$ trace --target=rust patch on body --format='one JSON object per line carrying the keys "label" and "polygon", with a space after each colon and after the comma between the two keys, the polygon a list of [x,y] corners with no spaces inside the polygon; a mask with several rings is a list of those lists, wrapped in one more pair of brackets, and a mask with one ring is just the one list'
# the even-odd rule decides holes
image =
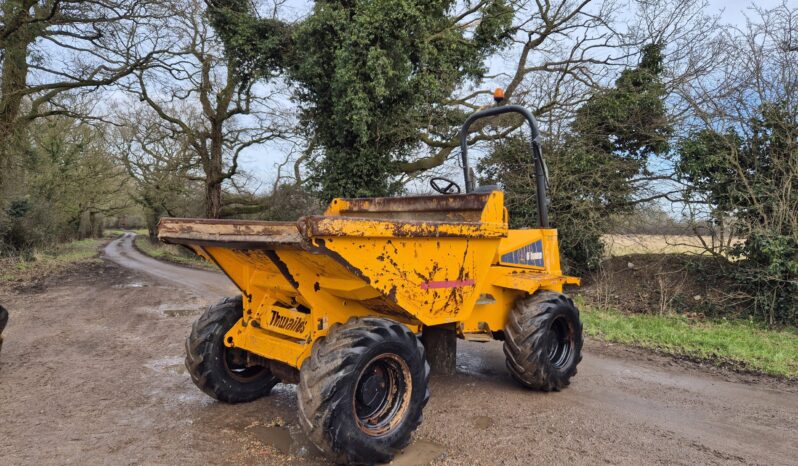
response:
{"label": "rust patch on body", "polygon": [[298,230],[304,238],[327,237],[418,238],[450,237],[455,238],[499,238],[507,235],[507,225],[498,223],[461,222],[375,220],[362,218],[323,216],[307,216],[298,220]]}
{"label": "rust patch on body", "polygon": [[424,220],[478,222],[484,208],[490,197],[489,193],[442,196],[438,195],[422,196],[413,196],[398,198],[370,198],[336,199],[326,215],[337,215],[350,217],[375,218],[398,220]]}
{"label": "rust patch on body", "polygon": [[290,272],[287,266],[279,257],[275,251],[266,251],[265,254],[275,265],[281,273],[289,282],[294,288],[298,289],[299,283],[295,280],[293,276]]}

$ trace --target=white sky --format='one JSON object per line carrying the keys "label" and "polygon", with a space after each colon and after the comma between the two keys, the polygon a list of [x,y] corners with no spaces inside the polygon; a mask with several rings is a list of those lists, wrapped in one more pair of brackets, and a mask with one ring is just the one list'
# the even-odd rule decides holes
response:
{"label": "white sky", "polygon": [[[710,12],[714,11],[718,12],[723,10],[721,17],[722,22],[730,24],[739,25],[745,24],[745,15],[746,11],[755,5],[767,9],[774,7],[782,3],[782,0],[759,0],[755,1],[743,0],[709,0],[709,6]],[[787,4],[792,3],[788,0],[785,0]]]}
{"label": "white sky", "polygon": [[[255,184],[252,188],[269,189],[276,174],[276,164],[282,161],[287,150],[284,145],[263,145],[252,148],[241,154],[239,162],[240,166],[253,177]],[[783,0],[709,0],[708,13],[719,13],[721,17],[721,22],[738,26],[744,25],[746,13],[751,16],[748,10],[755,5],[768,9],[780,4]],[[309,12],[312,2],[303,0],[289,0],[284,6],[285,10],[285,16],[291,18],[300,18]],[[490,68],[504,68],[502,60],[493,60]],[[784,0],[789,3],[796,0]]]}

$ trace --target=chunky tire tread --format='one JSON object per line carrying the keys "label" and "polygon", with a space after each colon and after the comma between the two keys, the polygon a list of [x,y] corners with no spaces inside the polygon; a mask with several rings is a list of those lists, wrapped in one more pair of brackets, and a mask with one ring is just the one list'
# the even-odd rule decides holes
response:
{"label": "chunky tire tread", "polygon": [[[522,385],[529,388],[545,391],[558,391],[567,386],[577,371],[577,366],[582,359],[581,350],[583,343],[582,326],[577,309],[570,298],[562,294],[547,291],[539,292],[528,298],[519,300],[510,314],[505,329],[504,351],[506,356],[506,365],[513,378]],[[569,365],[559,370],[551,366],[546,351],[545,338],[549,330],[549,325],[556,315],[563,316],[574,324],[574,357]]]}
{"label": "chunky tire tread", "polygon": [[194,322],[191,332],[185,343],[186,351],[185,365],[195,385],[208,395],[220,401],[231,403],[249,402],[269,394],[272,388],[279,380],[270,374],[266,374],[261,378],[247,383],[232,379],[224,368],[222,347],[224,334],[243,316],[242,297],[225,298],[215,305],[209,307],[207,311]]}
{"label": "chunky tire tread", "polygon": [[[352,317],[347,323],[334,325],[325,337],[315,342],[311,355],[302,366],[298,390],[300,423],[311,441],[321,450],[337,463],[366,464],[390,461],[396,454],[410,443],[412,433],[422,422],[422,411],[429,398],[428,382],[430,370],[420,341],[407,327],[391,320],[371,317],[359,318]],[[351,399],[355,381],[362,366],[379,352],[372,354],[371,350],[386,344],[406,348],[410,358],[405,358],[410,369],[414,388],[411,398],[409,410],[402,424],[391,432],[380,437],[370,437],[341,420],[348,414],[353,418],[341,405],[352,406],[346,400]]]}
{"label": "chunky tire tread", "polygon": [[6,326],[8,321],[9,317],[8,311],[2,306],[0,304],[0,333],[2,333]]}

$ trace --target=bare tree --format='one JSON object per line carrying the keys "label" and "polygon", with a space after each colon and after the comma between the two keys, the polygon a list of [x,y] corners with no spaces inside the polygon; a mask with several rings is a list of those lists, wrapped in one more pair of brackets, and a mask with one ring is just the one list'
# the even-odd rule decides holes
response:
{"label": "bare tree", "polygon": [[[699,190],[688,190],[687,205],[692,218],[701,223],[714,216],[713,234],[723,235],[710,245],[715,251],[720,244],[721,251],[730,248],[730,236],[748,236],[752,227],[791,233],[798,242],[798,197],[794,188],[798,185],[798,72],[798,51],[792,46],[798,33],[798,9],[784,3],[771,9],[751,8],[745,26],[725,28],[722,39],[723,48],[716,58],[723,65],[706,79],[689,82],[681,91],[693,117],[684,131],[691,135],[705,130],[723,136],[716,139],[722,149],[718,155],[728,168],[734,201],[752,210],[755,222],[741,220],[741,212],[734,209],[718,209],[713,199]],[[766,153],[748,155],[740,152],[755,152],[756,147],[775,135],[779,135],[778,143],[766,142]],[[725,137],[733,133],[736,137]]]}
{"label": "bare tree", "polygon": [[74,115],[74,110],[60,97],[78,92],[87,93],[116,82],[147,62],[157,53],[160,46],[158,30],[147,28],[147,21],[159,15],[159,8],[154,0],[5,0],[0,7],[0,59],[2,67],[2,84],[0,88],[0,187],[4,181],[2,175],[8,172],[11,142],[34,119],[56,115]]}
{"label": "bare tree", "polygon": [[229,58],[225,57],[222,45],[207,22],[204,12],[204,2],[197,0],[184,0],[170,4],[170,18],[161,26],[170,31],[174,44],[170,51],[157,57],[147,68],[135,72],[136,83],[128,87],[162,119],[171,137],[185,142],[192,151],[202,172],[205,194],[205,215],[210,218],[218,218],[222,212],[222,184],[237,174],[239,157],[244,150],[283,136],[285,129],[284,112],[280,106],[285,102],[273,86],[243,81],[237,74]]}
{"label": "bare tree", "polygon": [[[670,0],[631,2],[576,0],[542,0],[517,3],[515,31],[511,48],[501,55],[507,65],[499,73],[488,76],[471,89],[462,89],[448,104],[448,109],[431,113],[431,121],[421,131],[419,137],[424,144],[417,157],[401,165],[401,171],[410,176],[438,167],[451,160],[460,143],[457,137],[458,127],[432,124],[432,119],[443,113],[475,111],[490,102],[490,85],[505,87],[505,101],[528,106],[541,122],[544,131],[554,139],[560,139],[560,134],[567,132],[575,111],[596,91],[611,85],[618,72],[637,62],[642,45],[653,43],[667,44],[664,83],[670,95],[674,95],[680,85],[707,74],[712,67],[714,48],[710,47],[716,25],[716,18],[706,16],[706,0]],[[472,125],[470,143],[499,140],[521,127],[522,120],[514,117],[499,117]],[[468,24],[469,16],[465,12],[460,19],[464,27]],[[672,117],[683,118],[685,113],[681,107]],[[645,184],[654,181],[650,176],[638,181]]]}
{"label": "bare tree", "polygon": [[734,285],[723,300],[741,307],[745,313],[758,315],[771,324],[780,323],[794,324],[798,316],[798,211],[798,52],[793,45],[798,23],[798,8],[785,3],[770,9],[751,7],[745,26],[725,28],[722,39],[724,47],[717,59],[724,65],[706,79],[695,81],[683,91],[693,116],[679,147],[679,174],[685,185],[684,202],[695,225],[710,225],[711,238],[703,245],[713,253],[734,257],[734,262],[726,262]]}
{"label": "bare tree", "polygon": [[203,190],[201,172],[192,149],[184,138],[176,139],[168,123],[161,119],[154,110],[144,105],[138,105],[116,114],[117,125],[111,148],[112,154],[124,167],[134,187],[131,193],[132,199],[139,205],[144,208],[147,226],[151,237],[155,238],[157,222],[161,216],[196,216],[202,214],[202,209],[197,209],[196,205],[201,198],[196,194]]}

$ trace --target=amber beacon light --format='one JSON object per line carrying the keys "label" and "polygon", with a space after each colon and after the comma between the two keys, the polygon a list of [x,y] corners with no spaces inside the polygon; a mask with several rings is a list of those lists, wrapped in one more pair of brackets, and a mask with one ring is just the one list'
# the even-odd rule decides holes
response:
{"label": "amber beacon light", "polygon": [[494,92],[493,95],[494,100],[497,104],[501,102],[505,99],[505,94],[503,88],[499,87],[497,87]]}

